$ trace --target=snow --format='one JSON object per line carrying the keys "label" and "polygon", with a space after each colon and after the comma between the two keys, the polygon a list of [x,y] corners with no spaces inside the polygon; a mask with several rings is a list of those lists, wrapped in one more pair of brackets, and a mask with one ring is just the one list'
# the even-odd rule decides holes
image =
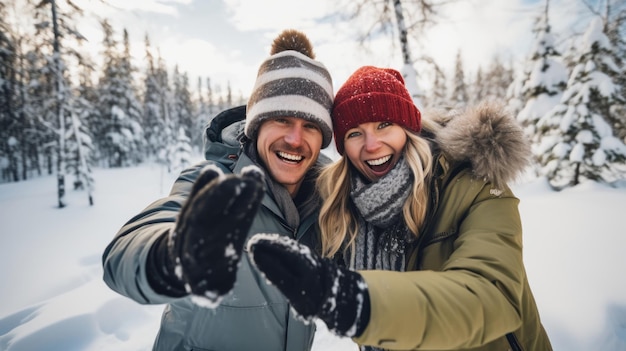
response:
{"label": "snow", "polygon": [[591,51],[594,43],[598,45],[603,48],[610,48],[611,46],[610,42],[606,36],[603,31],[603,21],[601,17],[598,16],[591,20],[588,28],[583,37],[582,42],[584,43],[583,50],[586,51]]}
{"label": "snow", "polygon": [[580,143],[575,143],[569,155],[569,160],[572,162],[583,162],[584,155],[585,151],[584,146]]}
{"label": "snow", "polygon": [[[89,351],[102,350],[131,351],[150,350],[157,331],[163,306],[140,305],[113,292],[102,282],[101,254],[112,237],[125,222],[150,203],[168,192],[175,176],[154,165],[143,165],[138,167],[115,169],[94,169],[94,206],[89,206],[86,192],[69,191],[66,197],[67,208],[56,209],[56,177],[52,175],[18,183],[0,184],[0,205],[2,209],[0,254],[0,351],[73,350]],[[622,271],[626,265],[623,207],[626,202],[626,182],[615,188],[591,182],[557,192],[551,191],[544,178],[524,181],[512,187],[521,200],[520,208],[524,229],[524,254],[529,280],[534,292],[543,321],[556,351],[598,350],[603,351],[626,350],[626,282]],[[313,350],[320,351],[357,350],[352,340],[336,338],[320,323]]]}

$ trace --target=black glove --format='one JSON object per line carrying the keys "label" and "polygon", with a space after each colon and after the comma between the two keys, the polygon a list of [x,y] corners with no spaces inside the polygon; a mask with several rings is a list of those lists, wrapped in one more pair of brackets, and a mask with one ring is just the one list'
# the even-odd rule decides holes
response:
{"label": "black glove", "polygon": [[182,296],[190,292],[194,301],[203,306],[213,308],[218,305],[222,298],[231,291],[235,283],[237,270],[246,237],[264,195],[263,173],[256,167],[245,167],[241,175],[229,174],[225,176],[217,166],[207,166],[198,177],[186,202],[177,220],[175,230],[167,237],[154,245],[148,262],[161,262],[161,273],[152,279],[151,284],[156,291],[172,296]]}
{"label": "black glove", "polygon": [[322,258],[305,246],[288,237],[275,234],[257,234],[249,239],[247,246],[250,259],[257,269],[274,285],[281,291],[288,300],[297,314],[307,322],[316,317],[324,321],[330,331],[340,336],[353,337],[361,335],[369,322],[370,308],[369,295],[366,284],[360,274],[340,266],[328,259]]}

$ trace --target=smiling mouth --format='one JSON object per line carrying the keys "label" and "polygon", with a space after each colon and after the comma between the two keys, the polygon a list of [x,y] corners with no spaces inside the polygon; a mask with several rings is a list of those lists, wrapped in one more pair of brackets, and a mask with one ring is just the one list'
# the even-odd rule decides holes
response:
{"label": "smiling mouth", "polygon": [[373,160],[368,160],[364,162],[372,169],[372,170],[376,172],[380,172],[384,171],[389,167],[392,156],[391,155],[387,155]]}
{"label": "smiling mouth", "polygon": [[296,164],[300,162],[305,158],[301,155],[290,154],[285,152],[280,151],[275,154],[279,157],[279,158],[287,162]]}

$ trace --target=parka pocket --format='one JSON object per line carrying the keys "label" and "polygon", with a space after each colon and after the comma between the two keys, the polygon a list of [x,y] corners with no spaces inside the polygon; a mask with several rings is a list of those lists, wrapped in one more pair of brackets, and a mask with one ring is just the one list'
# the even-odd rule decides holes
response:
{"label": "parka pocket", "polygon": [[[193,320],[188,326],[185,344],[193,350],[222,350],[226,347],[230,350],[275,350],[284,348],[286,324],[284,319],[288,312],[288,305],[269,305],[254,307],[237,307],[221,305],[214,310],[199,308],[195,313]],[[262,347],[258,344],[262,340]]]}

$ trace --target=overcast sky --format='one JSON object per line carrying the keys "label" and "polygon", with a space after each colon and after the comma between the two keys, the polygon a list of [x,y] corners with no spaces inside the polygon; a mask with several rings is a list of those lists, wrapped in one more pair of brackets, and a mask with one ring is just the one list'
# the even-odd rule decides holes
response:
{"label": "overcast sky", "polygon": [[[358,48],[355,39],[359,24],[321,20],[336,9],[337,0],[294,1],[287,0],[73,0],[86,11],[79,29],[88,39],[93,51],[101,48],[102,31],[97,18],[108,18],[120,39],[124,28],[128,29],[131,40],[131,50],[136,59],[135,64],[139,67],[144,64],[144,35],[148,33],[153,47],[158,48],[168,66],[179,65],[180,70],[189,74],[192,88],[196,88],[198,77],[210,77],[213,83],[225,86],[229,81],[235,95],[247,96],[254,82],[259,64],[268,56],[272,39],[283,29],[294,28],[304,31],[312,41],[317,58],[325,64],[333,77],[336,90],[354,70],[363,65],[374,65],[401,68],[400,48],[388,46],[392,38],[384,37],[384,43],[371,43],[369,52]],[[446,71],[451,72],[457,51],[461,48],[467,76],[476,70],[480,64],[487,65],[495,54],[506,60],[523,58],[529,51],[533,40],[531,29],[535,18],[543,9],[544,0],[459,0],[456,4],[447,7],[440,24],[425,35],[425,47],[413,48],[413,55],[430,54]],[[588,23],[588,19],[580,19],[582,4],[581,0],[552,0],[550,13],[555,34],[559,37],[571,32],[575,24]]]}

